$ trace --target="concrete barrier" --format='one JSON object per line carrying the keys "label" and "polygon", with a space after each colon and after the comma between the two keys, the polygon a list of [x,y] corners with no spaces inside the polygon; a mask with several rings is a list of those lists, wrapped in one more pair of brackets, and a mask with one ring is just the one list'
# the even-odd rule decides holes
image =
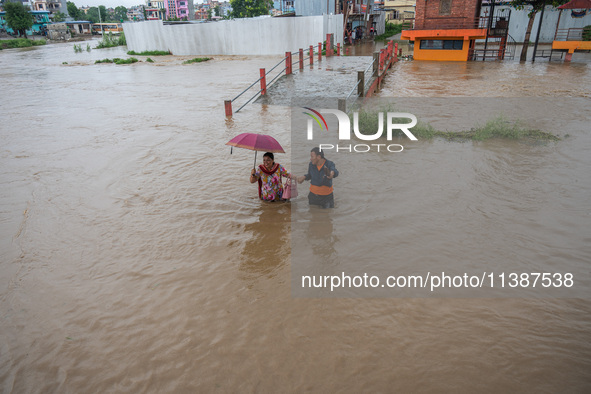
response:
{"label": "concrete barrier", "polygon": [[343,14],[304,17],[280,18],[263,17],[238,19],[207,23],[165,24],[161,21],[149,21],[123,24],[128,49],[138,52],[158,50],[169,51],[174,55],[273,55],[282,54],[286,51],[294,52],[300,48],[306,47],[311,42],[323,41],[327,34],[334,34],[337,43],[342,43],[343,31]]}

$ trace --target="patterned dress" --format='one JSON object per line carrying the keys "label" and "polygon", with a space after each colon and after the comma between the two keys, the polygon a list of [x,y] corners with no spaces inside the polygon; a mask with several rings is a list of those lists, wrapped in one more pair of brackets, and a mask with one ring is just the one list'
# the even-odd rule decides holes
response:
{"label": "patterned dress", "polygon": [[283,186],[281,180],[281,176],[285,177],[289,177],[290,175],[285,168],[277,163],[276,163],[270,172],[263,165],[259,165],[254,175],[259,179],[259,196],[262,200],[271,201],[280,200],[283,193]]}

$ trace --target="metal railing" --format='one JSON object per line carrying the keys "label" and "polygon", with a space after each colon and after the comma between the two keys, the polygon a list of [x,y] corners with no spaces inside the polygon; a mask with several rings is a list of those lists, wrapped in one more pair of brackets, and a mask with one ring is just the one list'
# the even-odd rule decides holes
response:
{"label": "metal railing", "polygon": [[[256,84],[260,82],[264,78],[262,76],[258,79],[248,87],[230,101],[233,102],[254,86]],[[259,96],[264,89],[261,89],[255,93],[250,99],[239,108],[236,112],[237,113],[254,99]],[[278,63],[265,73],[265,77],[285,61],[288,57],[285,57],[278,62]],[[281,76],[283,71],[285,71],[287,67],[286,67],[277,74],[274,79],[273,79],[267,84],[267,88],[280,76]]]}
{"label": "metal railing", "polygon": [[566,29],[558,29],[555,36],[554,40],[557,41],[582,41],[583,32],[584,28],[570,28]]}
{"label": "metal railing", "polygon": [[[299,64],[299,69],[303,71],[303,63],[308,60],[310,65],[313,65],[314,56],[317,54],[320,62],[323,50],[321,44],[319,42],[318,52],[314,51],[316,46],[312,45],[304,51],[304,49],[294,52],[287,52],[285,57],[282,59],[268,71],[261,69],[261,73],[266,72],[262,76],[241,92],[231,100],[225,100],[224,103],[226,116],[231,116],[233,112],[232,109],[232,103],[260,82],[261,86],[261,89],[255,92],[239,109],[235,111],[236,113],[262,94],[264,95],[267,89],[271,87],[283,74],[287,70],[286,75],[294,72],[293,67],[294,65]],[[267,84],[266,78],[269,74],[284,62],[287,65],[281,70]],[[337,48],[336,52],[331,50],[329,56],[340,55],[340,44],[339,44],[333,48]],[[332,37],[327,34],[327,42],[332,42]],[[298,54],[295,61],[291,61],[291,58]],[[308,57],[304,57],[304,52],[308,52]],[[327,50],[326,43],[324,49]]]}

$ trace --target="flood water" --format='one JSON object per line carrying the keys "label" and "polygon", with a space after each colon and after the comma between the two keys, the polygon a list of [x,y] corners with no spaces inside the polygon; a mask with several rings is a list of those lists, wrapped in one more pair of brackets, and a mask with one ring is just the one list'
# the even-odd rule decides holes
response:
{"label": "flood water", "polygon": [[[305,224],[324,214],[319,226],[308,226],[312,253],[320,241],[320,253],[356,253],[352,245],[342,245],[352,232],[368,235],[368,246],[389,241],[397,247],[392,262],[401,266],[428,260],[443,267],[460,260],[515,262],[518,272],[535,270],[537,258],[572,265],[587,273],[591,257],[591,198],[589,114],[591,67],[582,57],[568,65],[543,62],[461,63],[397,62],[378,97],[546,98],[557,104],[550,113],[535,107],[536,100],[523,101],[524,117],[533,124],[558,127],[570,118],[557,143],[531,144],[508,140],[477,142],[420,141],[399,157],[398,190],[401,204],[376,197],[370,210],[359,202],[345,172],[335,180],[336,208],[327,213],[307,208],[304,184],[297,202],[262,204],[248,179],[254,156],[250,150],[230,149],[224,144],[242,131],[273,135],[287,150],[275,158],[291,170],[291,109],[276,96],[249,105],[229,120],[224,117],[223,101],[234,97],[259,77],[259,67],[272,68],[282,57],[222,56],[203,63],[182,65],[183,58],[169,56],[131,65],[92,64],[100,58],[126,57],[124,47],[75,54],[71,43],[32,48],[0,51],[0,83],[2,87],[0,177],[0,385],[2,392],[29,393],[131,392],[565,392],[582,393],[591,391],[591,308],[588,277],[582,277],[575,298],[531,298],[293,297],[291,286],[291,215],[297,211]],[[275,89],[285,93],[297,88],[300,95],[339,95],[350,90],[341,85],[369,61],[368,57],[324,60],[307,71],[313,82],[297,76],[280,80]],[[345,161],[336,164],[358,176],[362,170],[381,171],[382,159],[364,161],[361,168]],[[348,227],[352,215],[370,212],[370,217],[355,228]],[[367,192],[379,197],[382,185],[368,185]],[[303,164],[294,159],[294,173],[304,173]],[[444,120],[433,115],[435,126],[446,128]],[[318,90],[322,74],[331,81]]]}

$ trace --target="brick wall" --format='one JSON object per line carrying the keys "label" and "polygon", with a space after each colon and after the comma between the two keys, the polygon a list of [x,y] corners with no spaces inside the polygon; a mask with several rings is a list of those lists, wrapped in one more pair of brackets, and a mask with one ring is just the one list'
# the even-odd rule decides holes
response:
{"label": "brick wall", "polygon": [[470,28],[474,27],[475,19],[480,13],[481,0],[417,0],[416,4],[415,29],[459,28]]}

